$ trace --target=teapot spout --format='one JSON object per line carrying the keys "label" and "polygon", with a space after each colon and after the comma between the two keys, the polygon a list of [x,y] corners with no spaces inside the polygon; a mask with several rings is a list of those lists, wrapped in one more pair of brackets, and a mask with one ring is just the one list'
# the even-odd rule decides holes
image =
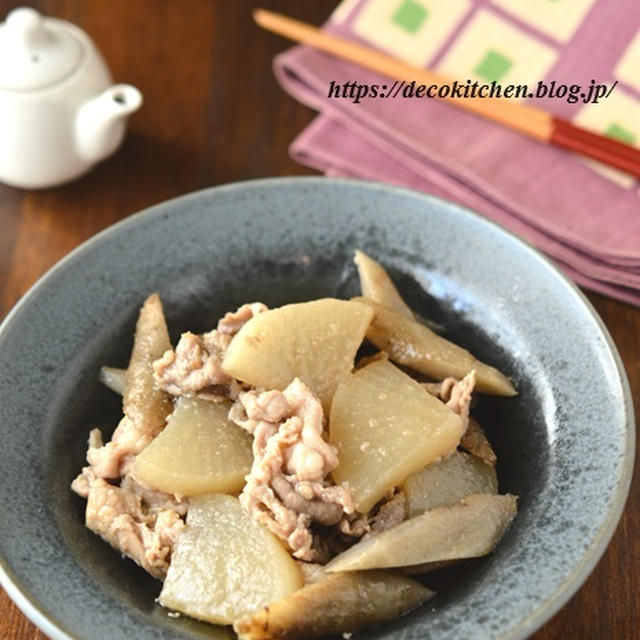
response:
{"label": "teapot spout", "polygon": [[92,162],[97,162],[105,158],[116,150],[124,135],[127,117],[142,105],[142,96],[139,90],[128,84],[118,84],[112,86],[102,93],[85,103],[79,110],[76,117],[76,144],[79,155],[86,160]]}

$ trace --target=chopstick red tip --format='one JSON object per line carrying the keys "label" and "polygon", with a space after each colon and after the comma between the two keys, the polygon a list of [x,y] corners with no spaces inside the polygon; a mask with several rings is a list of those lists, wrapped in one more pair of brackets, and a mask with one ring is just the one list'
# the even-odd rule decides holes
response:
{"label": "chopstick red tip", "polygon": [[562,119],[554,117],[552,122],[553,126],[549,141],[554,144],[597,160],[636,177],[640,179],[640,149],[636,148],[600,134],[596,134],[576,126]]}

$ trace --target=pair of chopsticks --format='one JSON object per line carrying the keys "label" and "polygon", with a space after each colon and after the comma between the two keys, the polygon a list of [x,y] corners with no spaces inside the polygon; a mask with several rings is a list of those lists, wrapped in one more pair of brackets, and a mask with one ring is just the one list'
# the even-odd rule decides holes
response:
{"label": "pair of chopsticks", "polygon": [[[517,131],[531,138],[576,152],[604,163],[640,178],[640,150],[613,139],[590,132],[533,106],[521,104],[506,99],[494,98],[462,98],[452,97],[443,100],[460,108]],[[308,24],[266,10],[258,9],[253,13],[256,23],[266,29],[295,41],[306,44],[394,79],[419,84],[451,84],[451,79],[431,71],[414,67],[363,45],[326,33]]]}

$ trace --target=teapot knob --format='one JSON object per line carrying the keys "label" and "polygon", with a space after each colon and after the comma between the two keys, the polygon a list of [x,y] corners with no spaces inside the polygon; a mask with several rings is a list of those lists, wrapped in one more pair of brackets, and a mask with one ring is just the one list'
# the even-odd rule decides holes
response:
{"label": "teapot knob", "polygon": [[6,19],[6,24],[8,32],[26,49],[32,49],[41,47],[49,43],[51,36],[44,26],[42,15],[32,8],[22,7],[13,10],[8,15]]}

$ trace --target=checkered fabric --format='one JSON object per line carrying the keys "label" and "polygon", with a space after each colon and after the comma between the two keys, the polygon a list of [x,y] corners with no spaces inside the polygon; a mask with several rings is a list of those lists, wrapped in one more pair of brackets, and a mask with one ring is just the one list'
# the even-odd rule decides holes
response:
{"label": "checkered fabric", "polygon": [[[284,89],[322,114],[291,144],[292,156],[329,174],[379,180],[412,187],[459,202],[487,216],[537,245],[583,286],[640,305],[640,185],[632,176],[570,153],[535,141],[438,101],[397,96],[390,99],[366,97],[358,102],[328,97],[329,83],[357,82],[382,85],[393,82],[374,73],[300,45],[276,58],[275,72]],[[611,95],[595,104],[549,98],[525,98],[541,108],[591,130],[640,148],[640,2],[636,0],[345,0],[337,6],[324,28],[332,33],[364,43],[418,67],[428,67],[459,81],[525,85],[536,88],[538,82],[588,86],[592,83],[617,83]]]}

